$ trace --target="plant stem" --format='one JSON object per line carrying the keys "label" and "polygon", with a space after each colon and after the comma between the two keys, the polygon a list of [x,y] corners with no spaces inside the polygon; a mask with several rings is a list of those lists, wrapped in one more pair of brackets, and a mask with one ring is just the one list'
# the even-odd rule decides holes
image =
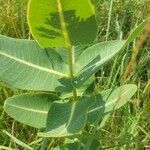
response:
{"label": "plant stem", "polygon": [[74,86],[74,82],[73,84],[74,80],[73,82],[74,74],[74,46],[73,46],[68,49],[69,57],[69,65],[70,73],[70,77],[72,81],[70,82],[72,82],[73,90],[73,94],[74,100],[77,100],[77,92],[75,87]]}
{"label": "plant stem", "polygon": [[69,73],[70,77],[73,77],[73,71],[74,73],[73,68],[74,62],[73,53],[74,49],[75,48],[71,47],[68,49],[69,59],[69,63],[70,75]]}
{"label": "plant stem", "polygon": [[55,1],[57,2],[57,7],[59,15],[60,22],[62,30],[63,36],[64,36],[65,46],[68,50],[69,62],[70,77],[72,81],[70,82],[72,82],[73,90],[73,96],[74,100],[77,100],[77,95],[76,88],[74,86],[73,80],[74,76],[73,71],[74,73],[73,65],[74,67],[74,48],[71,43],[70,40],[67,30],[64,17],[62,7],[61,1],[59,0]]}

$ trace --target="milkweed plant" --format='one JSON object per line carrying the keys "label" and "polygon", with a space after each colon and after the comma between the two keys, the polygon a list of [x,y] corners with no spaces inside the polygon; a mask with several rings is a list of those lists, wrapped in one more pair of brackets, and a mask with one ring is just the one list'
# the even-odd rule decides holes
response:
{"label": "milkweed plant", "polygon": [[27,14],[28,23],[31,33],[35,40],[21,39],[12,38],[1,35],[0,38],[0,79],[7,87],[13,87],[24,90],[29,90],[34,92],[26,93],[8,98],[4,104],[4,109],[7,114],[16,120],[22,123],[39,129],[38,136],[45,138],[61,138],[68,137],[73,139],[79,135],[82,136],[87,125],[92,126],[104,118],[108,114],[124,105],[135,93],[137,89],[136,85],[130,84],[126,84],[119,87],[100,92],[94,88],[90,88],[94,80],[94,74],[100,70],[102,66],[125,49],[127,45],[131,42],[142,32],[147,21],[146,20],[140,24],[132,31],[127,39],[123,40],[114,40],[97,43],[95,42],[97,31],[97,23],[95,17],[95,9],[96,1],[86,0],[29,0]]}

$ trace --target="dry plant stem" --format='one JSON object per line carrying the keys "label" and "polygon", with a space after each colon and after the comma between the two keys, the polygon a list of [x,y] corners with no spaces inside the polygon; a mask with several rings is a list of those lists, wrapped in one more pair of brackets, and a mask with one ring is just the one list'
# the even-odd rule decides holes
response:
{"label": "dry plant stem", "polygon": [[139,38],[137,42],[136,43],[135,47],[133,48],[132,53],[131,59],[127,67],[123,76],[123,82],[125,82],[125,81],[131,74],[135,70],[137,62],[137,57],[139,53],[140,48],[146,40],[147,39],[149,34],[150,34],[150,17],[147,24],[148,25],[146,25],[144,30],[142,34]]}
{"label": "dry plant stem", "polygon": [[[62,8],[61,1],[59,0],[55,1],[57,2],[57,8],[59,15],[60,22],[64,38],[65,43],[65,47],[66,47],[68,51],[69,61],[69,68],[70,72],[69,76],[71,79],[71,80],[74,78],[73,69],[74,71],[73,67],[74,57],[73,59],[74,53],[73,55],[74,48],[71,44],[67,30],[64,17]],[[77,94],[75,86],[74,88],[74,83],[72,83],[73,89],[73,99],[76,100],[77,100]],[[74,81],[70,81],[72,82]]]}

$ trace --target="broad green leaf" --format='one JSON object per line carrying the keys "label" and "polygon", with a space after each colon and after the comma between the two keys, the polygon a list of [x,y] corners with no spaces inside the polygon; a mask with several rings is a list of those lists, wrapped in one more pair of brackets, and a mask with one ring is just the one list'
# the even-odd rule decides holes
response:
{"label": "broad green leaf", "polygon": [[7,114],[16,120],[27,125],[34,126],[32,127],[39,128],[45,128],[46,126],[46,120],[49,108],[54,100],[59,100],[59,99],[56,95],[43,93],[39,93],[35,94],[25,94],[17,96],[12,97],[6,100],[4,104],[4,109]]}
{"label": "broad green leaf", "polygon": [[50,137],[61,137],[70,136],[75,134],[79,134],[85,125],[87,117],[87,113],[89,106],[91,106],[93,103],[94,101],[90,99],[92,98],[87,97],[83,97],[77,101],[66,101],[68,102],[61,101],[55,102],[52,104],[48,113],[47,122],[47,132],[43,133],[39,133],[39,136]]}
{"label": "broad green leaf", "polygon": [[102,65],[115,56],[121,49],[125,42],[126,41],[107,41],[109,42],[104,42],[97,44],[94,45],[90,47],[85,50],[84,51],[80,56],[77,62],[75,67],[77,74],[75,79],[76,87],[80,87],[90,76],[98,71]]}
{"label": "broad green leaf", "polygon": [[28,11],[28,21],[31,32],[34,37],[42,47],[67,47],[65,46],[69,44],[68,43],[72,45],[89,44],[95,40],[97,31],[97,26],[95,18],[95,14],[93,6],[90,0],[43,0],[29,0]]}
{"label": "broad green leaf", "polygon": [[137,89],[138,88],[134,85],[130,84],[126,85],[124,85],[116,89],[112,90],[108,90],[99,94],[95,95],[95,99],[96,99],[95,103],[89,108],[88,115],[88,121],[89,123],[93,123],[98,119],[100,119],[105,115],[119,108],[128,102],[130,99],[135,93]]}
{"label": "broad green leaf", "polygon": [[35,41],[25,40],[18,40],[11,38],[6,37],[4,36],[0,36],[0,80],[4,82],[9,85],[11,85],[17,88],[24,89],[33,90],[54,91],[57,86],[60,85],[58,79],[66,77],[67,70],[66,68],[68,67],[63,61],[60,55],[54,50],[45,49],[41,49],[36,43]]}
{"label": "broad green leaf", "polygon": [[97,44],[94,45],[88,48],[80,55],[78,60],[75,67],[77,69],[75,70],[77,74],[75,75],[78,76],[74,79],[76,84],[75,86],[78,88],[93,74],[97,72],[103,64],[110,60],[113,57],[120,51],[122,50],[131,42],[138,36],[141,34],[144,28],[148,21],[148,19],[147,19],[144,21],[135,28],[130,34],[126,41],[112,41],[104,42]]}

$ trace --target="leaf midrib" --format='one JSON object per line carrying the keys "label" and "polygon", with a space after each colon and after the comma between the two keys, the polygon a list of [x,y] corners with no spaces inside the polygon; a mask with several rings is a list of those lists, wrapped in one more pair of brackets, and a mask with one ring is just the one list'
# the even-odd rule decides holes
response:
{"label": "leaf midrib", "polygon": [[94,66],[98,66],[100,64],[104,64],[102,63],[106,61],[105,60],[110,58],[118,52],[117,50],[117,52],[112,54],[112,55],[107,56],[109,57],[105,57],[105,59],[102,59],[98,62],[93,65],[90,66],[84,69],[80,72],[79,73],[80,75],[83,71],[84,72],[89,69],[93,67]]}
{"label": "leaf midrib", "polygon": [[112,101],[108,103],[107,102],[105,106],[101,106],[97,108],[93,109],[87,113],[90,113],[96,111],[102,108],[102,107],[106,107],[116,102],[117,102],[118,98],[123,96],[132,88],[130,88],[127,90],[117,98]]}
{"label": "leaf midrib", "polygon": [[[45,114],[45,115],[49,112],[47,111],[42,111],[40,110],[27,108],[20,106],[12,105],[12,104],[8,106],[16,108],[19,109],[21,109],[25,111],[30,111],[31,112]],[[4,104],[7,105],[7,104],[8,103]]]}
{"label": "leaf midrib", "polygon": [[77,103],[76,102],[72,105],[71,110],[71,112],[70,113],[68,122],[66,128],[68,128],[71,122],[74,115],[74,114],[76,107]]}
{"label": "leaf midrib", "polygon": [[83,68],[85,67],[85,69],[80,69],[82,70],[76,74],[78,75],[82,74],[82,73],[96,65],[96,67],[99,65],[104,63],[105,61],[106,60],[110,58],[114,55],[118,53],[119,51],[120,50],[116,51],[114,51],[116,52],[102,59],[96,63],[94,64],[89,66],[89,67],[84,66]]}
{"label": "leaf midrib", "polygon": [[42,71],[53,74],[63,77],[68,77],[68,75],[66,74],[64,74],[60,72],[46,68],[39,66],[36,65],[25,61],[15,57],[3,52],[0,52],[0,56],[1,55],[8,58],[12,60],[20,63],[28,66],[39,70]]}
{"label": "leaf midrib", "polygon": [[64,126],[66,124],[66,128],[65,126],[64,130],[63,130],[58,134],[62,134],[61,135],[66,133],[67,132],[67,128],[68,128],[72,120],[75,110],[77,104],[75,103],[74,103],[71,108],[71,110],[68,121],[66,121],[68,122],[63,124]]}

